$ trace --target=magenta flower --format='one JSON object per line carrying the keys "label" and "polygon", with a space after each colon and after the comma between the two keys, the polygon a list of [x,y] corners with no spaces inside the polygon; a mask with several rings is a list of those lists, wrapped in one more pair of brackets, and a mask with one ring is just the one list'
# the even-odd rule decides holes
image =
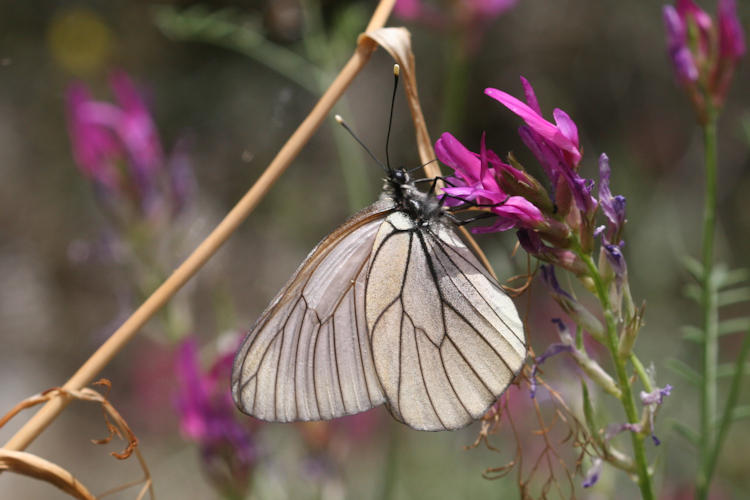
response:
{"label": "magenta flower", "polygon": [[[593,214],[597,204],[591,193],[592,184],[578,176],[577,169],[582,157],[577,127],[567,113],[560,109],[554,109],[553,114],[555,124],[544,119],[532,86],[525,78],[521,77],[527,103],[523,102],[507,93],[497,89],[489,88],[485,89],[485,93],[505,106],[524,120],[527,125],[518,129],[522,139],[542,165],[551,181],[554,195],[558,196],[560,182],[565,183],[578,208],[587,215]],[[556,199],[558,206],[563,212],[567,212],[566,200]]]}
{"label": "magenta flower", "polygon": [[678,81],[687,89],[698,115],[703,123],[707,118],[707,98],[714,107],[720,107],[723,103],[731,81],[734,69],[746,50],[743,30],[737,15],[735,0],[718,0],[717,23],[692,0],[677,0],[675,6],[666,5],[663,9],[663,16],[665,25],[668,51]]}
{"label": "magenta flower", "polygon": [[179,347],[176,370],[179,384],[176,405],[180,418],[180,427],[183,434],[187,439],[194,441],[199,445],[206,472],[219,490],[232,496],[244,495],[248,487],[252,470],[257,459],[257,452],[250,428],[236,420],[237,413],[229,389],[229,381],[234,352],[226,353],[218,358],[206,373],[201,370],[198,354],[197,341],[193,338],[187,338]]}
{"label": "magenta flower", "polygon": [[115,103],[94,100],[86,86],[80,83],[75,83],[69,87],[67,98],[68,121],[74,158],[81,172],[109,195],[107,201],[118,199],[130,199],[143,212],[150,214],[154,208],[171,204],[174,213],[185,202],[191,177],[184,148],[176,148],[171,158],[165,158],[157,129],[149,110],[131,79],[122,70],[112,73],[110,82],[115,98]]}
{"label": "magenta flower", "polygon": [[481,205],[495,205],[488,209],[499,218],[493,226],[474,228],[473,232],[503,231],[515,227],[540,228],[545,219],[539,209],[531,202],[520,196],[510,196],[503,191],[498,182],[500,169],[518,176],[522,173],[501,162],[495,154],[485,148],[483,136],[480,155],[470,151],[453,136],[445,132],[435,144],[436,155],[441,162],[454,169],[454,176],[448,178],[447,182],[448,186],[443,189],[448,198],[446,204],[453,207],[469,201]]}
{"label": "magenta flower", "polygon": [[697,81],[699,74],[695,61],[688,45],[687,32],[687,28],[683,19],[674,7],[669,5],[663,7],[663,15],[667,36],[667,42],[669,54],[677,76],[680,81],[687,82],[693,82]]}
{"label": "magenta flower", "polygon": [[746,52],[744,33],[736,11],[736,4],[735,0],[719,0],[718,7],[719,57],[735,62],[738,61]]}
{"label": "magenta flower", "polygon": [[119,175],[114,162],[117,158],[121,158],[123,153],[121,143],[112,131],[99,125],[96,119],[96,109],[91,110],[93,101],[87,88],[82,84],[74,84],[69,87],[67,94],[68,123],[73,149],[74,158],[83,174],[97,183],[109,189],[115,189],[119,183]]}

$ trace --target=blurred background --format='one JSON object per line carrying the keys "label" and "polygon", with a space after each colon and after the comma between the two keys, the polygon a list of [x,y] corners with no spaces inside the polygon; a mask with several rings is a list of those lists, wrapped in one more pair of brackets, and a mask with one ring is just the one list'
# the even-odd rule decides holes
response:
{"label": "blurred background", "polygon": [[[376,2],[341,0],[230,0],[201,2],[3,2],[0,31],[0,407],[4,413],[23,398],[63,382],[206,235],[254,182],[349,56]],[[383,408],[327,425],[259,424],[224,407],[226,363],[237,342],[315,243],[352,213],[379,196],[381,172],[330,117],[247,221],[213,259],[101,374],[114,383],[109,397],[135,432],[161,498],[389,498],[519,498],[516,469],[503,479],[485,480],[482,472],[514,459],[516,443],[507,426],[489,440],[497,451],[482,446],[465,451],[479,434],[481,423],[453,433],[419,433],[394,422]],[[482,93],[489,85],[522,97],[519,74],[531,80],[546,117],[559,106],[577,122],[584,150],[583,176],[596,178],[598,155],[606,151],[613,167],[612,191],[628,197],[627,255],[633,296],[647,302],[647,324],[636,346],[642,360],[653,361],[660,382],[675,386],[658,419],[662,446],[648,450],[656,460],[661,498],[689,498],[696,465],[692,447],[670,428],[670,418],[695,424],[699,394],[665,368],[667,359],[677,357],[698,368],[697,351],[681,337],[681,325],[698,323],[699,312],[682,292],[690,278],[679,263],[685,254],[698,255],[703,197],[702,143],[689,102],[674,80],[665,49],[660,1],[520,0],[490,14],[478,15],[467,2],[436,2],[420,13],[403,4],[388,25],[406,25],[412,33],[422,105],[433,140],[448,130],[474,151],[486,130],[488,146],[502,155],[511,151],[534,173],[538,168],[516,133],[520,120]],[[746,63],[739,68],[719,125],[720,147],[718,258],[733,267],[748,265],[750,216],[744,193],[750,192],[750,71]],[[95,493],[141,477],[135,459],[121,462],[107,455],[122,443],[99,448],[88,441],[107,435],[99,407],[75,402],[29,449],[67,468]],[[379,49],[335,109],[382,159],[392,80],[390,57]],[[750,486],[748,421],[734,426],[719,464],[715,498],[741,498]],[[538,354],[556,337],[550,319],[561,313],[537,285],[516,303],[528,317],[528,338]],[[390,151],[394,165],[416,166],[419,162],[406,100],[399,94]],[[514,235],[494,234],[478,238],[500,277],[525,272],[526,258],[512,255]],[[0,498],[65,498],[51,486],[5,473],[0,478]],[[576,493],[586,498],[633,498],[637,491],[620,473],[605,469],[597,487]],[[79,105],[99,121],[116,120],[121,134],[149,132],[120,147],[75,121]],[[213,441],[207,430],[188,418],[203,405],[215,405],[238,434]],[[526,393],[511,394],[510,412],[529,426],[517,432],[533,440],[534,411]],[[578,379],[563,359],[545,364],[546,380],[562,393]],[[4,443],[25,419],[25,413],[0,430]],[[568,496],[569,484],[563,471],[556,471],[563,493],[551,490],[550,497]],[[127,148],[140,140],[150,155],[139,160]],[[721,349],[731,358],[739,339],[727,335]],[[88,132],[98,141],[98,149],[74,142]],[[108,154],[112,170],[104,172],[96,159]],[[562,455],[575,471],[575,452]],[[739,14],[747,22],[750,10],[741,2]],[[203,400],[194,394],[191,381],[198,380]],[[580,402],[569,398],[568,405],[577,414]],[[135,489],[111,497],[134,498]],[[527,475],[536,454],[523,463]],[[623,419],[614,407],[611,421]]]}

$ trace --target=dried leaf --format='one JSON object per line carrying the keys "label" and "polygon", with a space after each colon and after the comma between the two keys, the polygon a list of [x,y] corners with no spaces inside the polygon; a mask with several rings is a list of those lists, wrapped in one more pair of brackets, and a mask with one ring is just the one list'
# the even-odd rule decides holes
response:
{"label": "dried leaf", "polygon": [[0,470],[13,472],[45,481],[55,486],[75,498],[86,500],[94,500],[95,498],[70,472],[55,464],[35,455],[25,452],[0,449]]}

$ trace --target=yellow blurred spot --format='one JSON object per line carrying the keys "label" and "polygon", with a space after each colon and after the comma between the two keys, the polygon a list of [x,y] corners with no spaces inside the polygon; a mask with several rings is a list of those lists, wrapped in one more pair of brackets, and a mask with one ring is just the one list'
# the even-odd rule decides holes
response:
{"label": "yellow blurred spot", "polygon": [[112,32],[100,17],[92,11],[79,8],[73,8],[58,13],[52,20],[48,33],[48,41],[49,47],[55,61],[65,69],[79,76],[84,76],[95,71],[105,64],[112,47]]}

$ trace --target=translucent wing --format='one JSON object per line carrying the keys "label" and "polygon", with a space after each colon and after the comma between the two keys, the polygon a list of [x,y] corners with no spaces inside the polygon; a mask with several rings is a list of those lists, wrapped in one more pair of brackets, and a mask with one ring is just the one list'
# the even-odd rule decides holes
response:
{"label": "translucent wing", "polygon": [[393,206],[393,201],[379,201],[353,216],[320,243],[309,255],[262,315],[244,341],[235,359],[232,376],[232,392],[235,403],[244,412],[267,421],[321,420],[360,412],[386,401],[375,373],[364,316],[364,287],[375,236],[387,213]]}
{"label": "translucent wing", "polygon": [[405,213],[395,212],[386,218],[375,239],[373,255],[369,268],[365,297],[366,316],[376,371],[393,415],[413,428],[421,430],[443,430],[460,428],[481,417],[511,382],[521,367],[526,355],[523,327],[512,302],[464,244],[451,226],[436,223],[419,227]]}

